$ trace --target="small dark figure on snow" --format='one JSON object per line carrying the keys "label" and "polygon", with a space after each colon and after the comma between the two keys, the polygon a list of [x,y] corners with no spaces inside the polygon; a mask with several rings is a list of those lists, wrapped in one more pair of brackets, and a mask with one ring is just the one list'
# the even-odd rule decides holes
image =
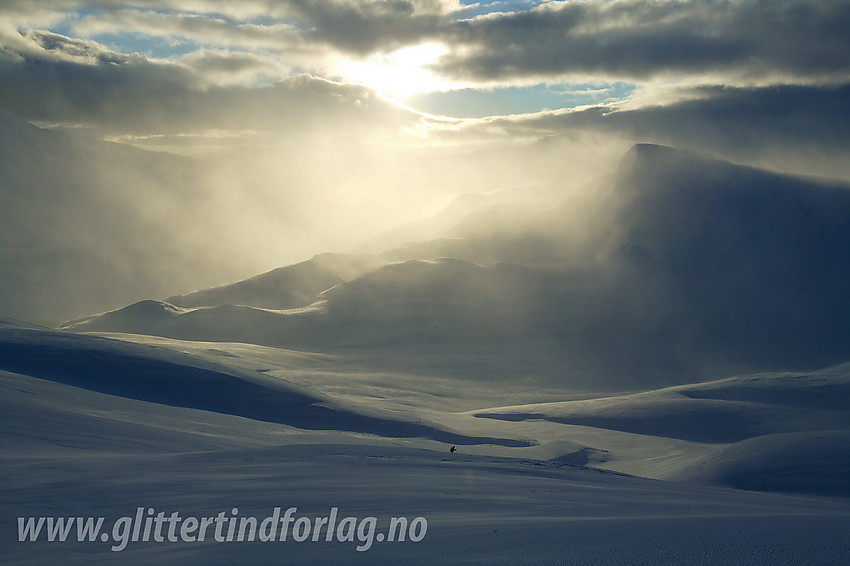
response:
{"label": "small dark figure on snow", "polygon": [[456,452],[457,449],[455,445],[451,446],[450,451],[452,453]]}

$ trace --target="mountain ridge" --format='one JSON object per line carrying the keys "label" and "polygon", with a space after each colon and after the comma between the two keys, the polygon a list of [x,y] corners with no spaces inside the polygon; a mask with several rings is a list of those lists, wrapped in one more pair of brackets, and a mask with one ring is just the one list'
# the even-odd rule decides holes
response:
{"label": "mountain ridge", "polygon": [[[845,291],[850,285],[850,192],[842,186],[830,186],[715,160],[692,152],[646,144],[637,146],[625,155],[619,172],[606,187],[570,197],[560,206],[535,214],[526,222],[451,239],[454,255],[413,254],[416,260],[381,262],[350,279],[284,304],[303,308],[297,311],[274,311],[217,303],[208,308],[164,315],[147,326],[138,321],[122,326],[116,313],[68,327],[74,330],[133,331],[190,339],[237,341],[321,351],[390,349],[439,355],[466,351],[541,360],[553,376],[562,368],[571,368],[562,379],[595,383],[681,383],[697,379],[765,370],[805,369],[836,364],[850,359],[850,300]],[[450,249],[440,245],[431,250],[438,254]]]}

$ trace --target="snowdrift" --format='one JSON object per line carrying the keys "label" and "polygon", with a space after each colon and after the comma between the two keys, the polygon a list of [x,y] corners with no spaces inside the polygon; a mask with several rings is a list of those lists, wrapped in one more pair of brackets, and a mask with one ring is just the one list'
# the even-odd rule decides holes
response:
{"label": "snowdrift", "polygon": [[711,382],[674,387],[627,395],[489,409],[475,413],[477,417],[515,421],[542,419],[560,423],[603,428],[641,434],[712,443],[728,443],[768,434],[850,428],[850,414],[846,409],[850,401],[850,372],[829,369],[809,374],[763,374],[725,379]]}
{"label": "snowdrift", "polygon": [[304,429],[341,430],[395,437],[425,437],[458,444],[489,443],[523,447],[529,442],[520,440],[465,436],[426,425],[360,414],[278,378],[255,372],[223,367],[216,363],[183,354],[146,346],[101,338],[47,330],[28,329],[6,325],[0,328],[0,369],[120,397],[164,405],[197,409],[287,425]]}
{"label": "snowdrift", "polygon": [[679,476],[681,480],[706,482],[747,490],[802,493],[850,497],[850,430],[845,429],[836,431],[825,431],[772,434],[752,438],[735,443],[707,457],[684,470]]}
{"label": "snowdrift", "polygon": [[685,463],[675,463],[662,474],[668,479],[720,484],[741,489],[843,495],[850,494],[850,416],[847,410],[850,399],[850,373],[845,365],[808,374],[758,374],[634,394],[581,400],[494,408],[473,412],[475,417],[515,422],[547,421],[567,425],[600,428],[638,435],[676,439],[716,445],[716,449]]}

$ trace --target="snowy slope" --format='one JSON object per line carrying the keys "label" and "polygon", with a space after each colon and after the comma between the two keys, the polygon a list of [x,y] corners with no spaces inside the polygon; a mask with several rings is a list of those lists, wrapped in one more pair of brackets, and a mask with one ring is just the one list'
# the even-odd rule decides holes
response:
{"label": "snowy slope", "polygon": [[846,409],[850,401],[850,373],[827,369],[809,374],[762,374],[624,395],[496,409],[479,412],[475,416],[508,420],[543,419],[561,423],[596,427],[710,443],[727,443],[763,435],[787,432],[829,430],[850,428],[850,413]]}
{"label": "snowy slope", "polygon": [[[525,457],[581,464],[590,462],[608,469],[657,478],[726,483],[735,471],[732,467],[713,472],[724,460],[718,456],[756,438],[790,439],[800,445],[799,435],[834,435],[834,454],[818,443],[823,469],[813,464],[806,471],[810,475],[850,472],[850,461],[845,461],[843,435],[850,431],[850,374],[844,365],[808,374],[760,374],[614,396],[574,392],[567,388],[525,387],[514,380],[477,380],[450,372],[438,377],[381,368],[372,357],[355,354],[315,354],[243,344],[194,342],[130,335],[108,335],[111,339],[11,326],[0,331],[0,369],[99,392],[155,404],[196,409],[311,430],[334,430],[367,433],[382,437],[427,439],[467,446],[472,453],[509,455],[519,450]],[[761,460],[761,472],[767,475],[785,465],[775,458]],[[742,469],[754,466],[737,455],[729,461],[741,461]],[[847,488],[846,482],[834,482],[837,493]],[[525,403],[505,406],[508,399]]]}
{"label": "snowy slope", "polygon": [[268,376],[261,372],[227,369],[203,359],[144,346],[95,337],[45,330],[34,330],[0,327],[0,368],[103,393],[164,405],[196,409],[238,416],[260,421],[285,424],[306,429],[346,430],[380,435],[429,437],[442,441],[460,444],[487,443],[520,446],[529,444],[523,440],[488,438],[469,438],[422,424],[363,415],[336,405],[330,399],[310,393],[280,378]]}
{"label": "snowy slope", "polygon": [[659,478],[718,483],[744,489],[843,494],[850,492],[850,413],[847,409],[850,398],[850,374],[845,366],[804,374],[760,374],[626,395],[495,408],[472,412],[476,417],[514,422],[544,421],[576,426],[598,428],[654,437],[678,439],[707,445],[704,453],[685,456],[681,444],[674,449],[681,457],[663,458],[672,454],[658,454],[643,461],[600,464],[606,467]]}
{"label": "snowy slope", "polygon": [[[142,507],[201,518],[237,508],[239,516],[267,517],[275,506],[297,508],[300,515],[323,516],[334,506],[344,515],[377,517],[380,532],[392,516],[427,517],[428,533],[421,542],[375,542],[369,550],[358,553],[355,542],[130,543],[122,552],[111,552],[111,542],[14,542],[9,532],[0,552],[4,564],[136,564],[235,563],[457,564],[724,563],[827,564],[840,562],[850,549],[846,537],[850,514],[846,498],[760,493],[692,484],[696,481],[726,483],[753,472],[741,458],[749,444],[708,444],[586,426],[568,425],[549,420],[513,421],[480,418],[481,412],[507,412],[498,400],[556,398],[560,393],[487,383],[460,388],[457,381],[371,372],[356,359],[240,344],[191,342],[127,335],[108,340],[20,326],[6,320],[2,330],[0,394],[0,464],[7,479],[0,490],[0,518],[10,529],[18,516],[94,516],[111,522]],[[804,409],[822,397],[847,394],[847,372],[839,368],[808,376],[762,375],[647,393],[643,397],[720,398],[747,398],[736,403],[783,402]],[[340,416],[330,429],[287,419],[267,419],[262,412],[237,415],[221,404],[223,398],[238,399],[261,385],[270,401],[308,412],[318,398]],[[842,472],[835,447],[847,439],[839,433],[790,434],[811,466],[785,467],[807,483],[820,463]],[[645,479],[605,470],[666,460],[667,467],[688,453],[689,484]],[[450,453],[444,440],[474,438],[489,428],[491,437],[536,439],[537,445],[459,444],[460,452]],[[563,415],[565,403],[605,403],[604,399],[533,404],[540,414]],[[364,435],[361,414],[385,425]],[[428,431],[454,429],[454,438],[430,440]],[[191,408],[172,396],[189,393],[198,404]],[[420,433],[409,436],[399,423],[418,424]],[[622,397],[616,402],[647,405],[636,395]],[[842,493],[823,481],[819,492]],[[754,488],[787,488],[787,482]],[[779,415],[764,420],[777,427]]]}

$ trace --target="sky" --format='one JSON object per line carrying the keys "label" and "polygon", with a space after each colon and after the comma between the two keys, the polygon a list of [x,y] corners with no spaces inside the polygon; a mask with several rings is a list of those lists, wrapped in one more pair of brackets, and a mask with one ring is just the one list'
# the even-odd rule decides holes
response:
{"label": "sky", "polygon": [[560,2],[435,0],[180,0],[127,1],[111,0],[1,0],[0,5],[0,107],[42,126],[67,128],[99,138],[159,147],[226,145],[330,127],[332,134],[392,143],[457,142],[472,139],[526,139],[591,131],[691,147],[754,162],[780,164],[803,173],[847,177],[850,121],[850,4],[843,0],[574,0]]}
{"label": "sky", "polygon": [[[6,202],[0,236],[8,237],[4,268],[21,276],[9,288],[44,288],[31,303],[41,311],[45,298],[77,308],[68,317],[96,311],[80,298],[103,295],[111,309],[150,296],[166,296],[236,281],[325,252],[356,252],[402,225],[427,219],[467,193],[520,194],[529,186],[547,186],[558,200],[616,168],[621,157],[637,142],[686,148],[717,158],[776,171],[850,181],[850,4],[845,0],[599,0],[474,2],[459,0],[0,0],[0,190]],[[120,296],[90,289],[93,275],[111,269]],[[75,134],[64,141],[40,136],[9,117],[10,113],[41,128]],[[187,155],[177,162],[165,153],[139,156],[104,141]],[[74,289],[64,294],[46,282],[73,282]]]}

